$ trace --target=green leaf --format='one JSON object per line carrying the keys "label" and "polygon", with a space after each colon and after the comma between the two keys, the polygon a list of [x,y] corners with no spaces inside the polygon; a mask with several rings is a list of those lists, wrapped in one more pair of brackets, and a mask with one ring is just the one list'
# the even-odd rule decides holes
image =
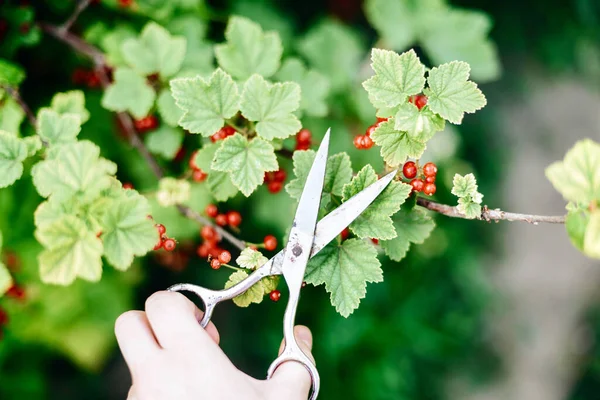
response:
{"label": "green leaf", "polygon": [[470,70],[468,63],[458,61],[454,61],[434,68],[430,72],[427,80],[429,87],[424,92],[428,97],[428,106],[431,110],[450,122],[456,124],[460,124],[465,113],[473,113],[486,105],[486,99],[475,83],[468,81]]}
{"label": "green leaf", "polygon": [[587,205],[594,201],[600,201],[600,144],[589,139],[585,139],[576,143],[573,148],[568,151],[563,161],[555,162],[546,169],[546,175],[556,190],[560,192],[566,200],[579,204]]}
{"label": "green leaf", "polygon": [[25,73],[23,69],[15,64],[4,59],[0,59],[0,85],[10,86],[15,88],[19,86],[25,78]]}
{"label": "green leaf", "polygon": [[176,105],[175,101],[169,89],[163,89],[160,93],[157,100],[157,108],[162,120],[172,127],[178,126],[178,121],[183,117],[184,111]]}
{"label": "green leaf", "polygon": [[367,91],[373,103],[377,107],[384,105],[390,107],[394,107],[406,101],[408,96],[420,93],[423,89],[425,82],[425,67],[420,61],[413,49],[400,55],[392,51],[379,49],[373,49],[371,65],[376,74],[363,83],[363,86]]}
{"label": "green leaf", "polygon": [[330,84],[328,79],[323,75],[315,70],[309,69],[298,58],[288,58],[283,64],[280,70],[277,72],[276,77],[279,81],[294,81],[300,85],[301,91],[300,110],[304,111],[308,116],[321,117],[327,115],[328,111],[328,107],[326,100],[330,90]]}
{"label": "green leaf", "polygon": [[38,124],[37,130],[39,136],[51,145],[63,144],[75,141],[81,129],[81,119],[79,115],[75,114],[60,114],[56,111],[46,108],[41,108],[37,116]]}
{"label": "green leaf", "polygon": [[573,245],[579,250],[583,252],[584,250],[584,243],[585,239],[586,231],[589,221],[589,212],[586,210],[575,209],[568,212],[566,219],[565,224],[568,235]]}
{"label": "green leaf", "polygon": [[406,132],[399,131],[394,128],[395,122],[393,119],[379,124],[376,130],[372,133],[371,137],[374,142],[381,147],[381,154],[387,164],[393,167],[396,167],[405,162],[408,157],[420,158],[426,148],[425,143],[412,137]]}
{"label": "green leaf", "polygon": [[13,284],[13,280],[11,275],[7,268],[6,267],[1,261],[0,264],[0,298],[5,294],[7,290],[11,288]]}
{"label": "green leaf", "polygon": [[264,291],[264,295],[269,294],[273,291],[276,290],[280,281],[280,276],[274,275],[276,276],[268,276],[262,279],[261,279],[260,283],[262,284]]}
{"label": "green leaf", "polygon": [[391,240],[380,241],[380,245],[391,259],[398,262],[402,260],[406,255],[412,243],[417,244],[422,244],[428,238],[435,227],[435,223],[421,207],[415,207],[411,209],[403,209],[392,217],[397,236]]}
{"label": "green leaf", "polygon": [[56,94],[55,94],[51,102],[51,108],[57,113],[61,115],[64,114],[73,114],[78,115],[81,121],[80,124],[84,124],[89,119],[90,115],[85,106],[85,97],[83,91],[79,90],[75,90]]}
{"label": "green leaf", "polygon": [[236,260],[236,262],[240,267],[248,269],[256,269],[261,266],[265,264],[268,260],[262,253],[256,250],[249,248],[245,248],[240,255]]}
{"label": "green leaf", "polygon": [[298,51],[308,60],[309,65],[326,76],[331,83],[332,91],[337,92],[354,83],[358,74],[364,53],[362,41],[351,28],[339,22],[332,20],[326,20],[310,28],[309,32],[298,42]]}
{"label": "green leaf", "polygon": [[38,151],[42,149],[43,145],[41,140],[39,136],[35,135],[36,136],[29,136],[22,139],[22,142],[26,145],[27,149],[27,157],[31,157],[37,153]]}
{"label": "green leaf", "polygon": [[321,250],[317,255],[312,258],[307,266],[305,278],[306,282],[315,285],[325,284],[325,288],[331,295],[331,303],[342,316],[347,317],[359,306],[360,300],[366,296],[366,286],[368,282],[380,282],[384,279],[375,248],[361,239],[349,239],[340,244],[333,242]]}
{"label": "green leaf", "polygon": [[[392,181],[387,187],[367,209],[350,224],[350,228],[359,238],[373,238],[385,240],[396,237],[396,233],[392,221],[391,216],[400,210],[400,206],[404,203],[410,194],[412,189],[410,185],[400,182]],[[343,189],[343,201],[345,202],[378,180],[377,174],[371,165],[367,164],[357,174]]]}
{"label": "green leaf", "polygon": [[127,25],[118,25],[118,26],[110,30],[103,35],[100,42],[100,46],[104,51],[106,55],[106,60],[109,65],[116,67],[122,67],[128,64],[122,51],[123,43],[129,39],[133,39],[137,37],[137,32]]}
{"label": "green leaf", "polygon": [[114,83],[109,86],[102,97],[102,106],[107,109],[113,111],[122,112],[129,111],[134,117],[139,119],[147,116],[153,105],[156,96],[155,92],[148,84],[145,77],[139,75],[131,69],[127,68],[116,68],[114,75]]}
{"label": "green leaf", "polygon": [[191,188],[190,182],[172,177],[164,177],[159,182],[159,188],[156,197],[159,204],[164,207],[175,205],[187,202],[190,198]]}
{"label": "green leaf", "polygon": [[259,75],[254,75],[249,78],[245,84],[241,99],[240,106],[241,111],[244,117],[251,121],[257,122],[256,127],[256,131],[258,135],[268,140],[277,138],[284,139],[298,132],[301,128],[301,124],[297,117],[292,114],[300,106],[300,88],[298,84],[291,82],[271,84]]}
{"label": "green leaf", "polygon": [[149,22],[143,29],[139,38],[130,38],[125,40],[122,46],[122,54],[127,63],[139,72],[145,75],[157,73],[164,78],[170,77],[179,71],[184,59],[186,51],[186,39],[179,36],[173,36],[164,28],[154,22]]}
{"label": "green leaf", "polygon": [[184,133],[179,129],[163,124],[158,129],[151,132],[145,137],[145,142],[149,150],[153,153],[158,154],[168,160],[172,160],[180,149],[182,145],[184,137]]}
{"label": "green leaf", "polygon": [[217,69],[207,82],[199,76],[195,78],[183,78],[175,79],[170,82],[172,94],[178,107],[182,109],[184,113],[179,122],[182,127],[192,133],[199,133],[206,137],[210,136],[219,130],[224,124],[224,120],[233,117],[239,109],[239,95],[237,86],[231,77],[221,69]]}
{"label": "green leaf", "polygon": [[597,211],[592,212],[587,226],[584,242],[584,253],[589,256],[595,258],[600,259],[600,210],[595,210]]}
{"label": "green leaf", "polygon": [[244,81],[254,74],[258,74],[266,78],[272,76],[279,67],[283,49],[278,33],[274,32],[264,32],[259,25],[244,17],[233,16],[230,19],[225,32],[226,44],[215,45],[215,52],[218,64],[235,78]]}
{"label": "green leaf", "polygon": [[462,177],[460,174],[455,174],[453,181],[453,187],[451,191],[452,194],[458,197],[462,197],[473,196],[478,192],[478,187],[475,176],[471,173],[468,174]]}
{"label": "green leaf", "polygon": [[225,201],[238,193],[238,189],[231,180],[229,173],[211,170],[211,166],[215,153],[220,147],[221,143],[214,143],[210,144],[207,144],[199,150],[195,152],[193,156],[195,165],[204,171],[208,171],[208,177],[206,182],[213,197],[220,202]]}
{"label": "green leaf", "polygon": [[127,270],[132,263],[135,256],[143,256],[155,246],[159,238],[153,223],[148,217],[151,213],[150,207],[146,199],[134,191],[125,191],[124,196],[113,205],[104,216],[103,223],[104,229],[101,238],[104,244],[104,255],[110,264],[120,270]]}
{"label": "green leaf", "polygon": [[[264,295],[264,289],[260,280],[258,283],[254,285],[249,289],[247,291],[232,299],[235,304],[240,307],[248,307],[252,303],[261,303],[263,299]],[[228,280],[225,284],[225,290],[240,282],[246,279],[249,275],[246,271],[242,270],[235,272],[231,274]]]}
{"label": "green leaf", "polygon": [[21,124],[25,117],[25,113],[15,100],[9,97],[4,99],[0,104],[0,130],[19,135],[19,128]]}
{"label": "green leaf", "polygon": [[408,1],[402,0],[388,1],[390,0],[367,0],[365,3],[365,12],[369,21],[390,48],[397,50],[403,50],[407,48],[417,40],[417,35],[418,31],[416,25],[418,21],[411,5]]}
{"label": "green leaf", "polygon": [[46,160],[38,162],[32,169],[33,182],[40,195],[44,197],[49,197],[51,201],[60,203],[65,201],[77,195],[84,202],[94,199],[103,191],[111,187],[113,180],[111,176],[115,174],[117,168],[115,164],[103,158],[99,157],[100,151],[99,147],[88,141],[79,141],[60,146],[50,153]]}
{"label": "green leaf", "polygon": [[181,70],[191,70],[197,73],[206,73],[210,74],[213,70],[214,52],[212,43],[205,40],[207,27],[206,23],[193,14],[185,14],[169,21],[167,28],[171,33],[182,36],[187,40],[187,47]]}
{"label": "green leaf", "polygon": [[458,203],[457,210],[461,213],[465,215],[469,219],[475,219],[481,217],[482,208],[480,203],[476,202],[469,196],[459,198]]}
{"label": "green leaf", "polygon": [[425,107],[420,110],[413,104],[408,102],[401,105],[395,115],[395,130],[404,131],[410,136],[423,142],[425,142],[432,138],[436,132],[444,130],[445,126],[445,120],[438,115],[433,113],[428,107]]}
{"label": "green leaf", "polygon": [[43,225],[36,230],[35,235],[38,241],[46,248],[38,257],[41,278],[44,283],[63,285],[69,285],[78,277],[90,281],[96,281],[100,280],[102,272],[101,256],[103,251],[102,241],[96,237],[96,234],[88,229],[83,221],[71,215],[66,215],[49,224]]}
{"label": "green leaf", "polygon": [[[349,155],[346,153],[339,153],[329,156],[327,163],[323,191],[323,196],[332,195],[340,197],[342,196],[344,186],[351,181],[353,172]],[[291,197],[299,200],[311,167],[316,156],[316,152],[312,150],[306,151],[296,151],[293,155],[294,173],[296,177],[286,185],[286,190]],[[322,201],[321,207],[325,206]]]}
{"label": "green leaf", "polygon": [[225,139],[220,147],[216,152],[215,157],[212,163],[212,169],[224,172],[228,172],[234,185],[247,197],[263,182],[265,172],[278,170],[278,165],[273,146],[261,138],[255,138],[249,141],[247,138],[238,133]]}
{"label": "green leaf", "polygon": [[14,183],[16,180],[20,178],[23,172],[23,162],[28,156],[27,146],[21,139],[10,133],[0,130],[0,188],[6,187]]}

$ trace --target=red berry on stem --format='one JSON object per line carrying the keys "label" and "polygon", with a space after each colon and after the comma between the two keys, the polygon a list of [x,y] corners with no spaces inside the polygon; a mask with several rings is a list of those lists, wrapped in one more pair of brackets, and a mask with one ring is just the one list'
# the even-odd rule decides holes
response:
{"label": "red berry on stem", "polygon": [[218,209],[216,205],[214,204],[210,204],[206,206],[205,211],[206,215],[211,218],[215,218],[218,214]]}
{"label": "red berry on stem", "polygon": [[134,126],[138,133],[144,133],[154,129],[158,126],[158,121],[157,117],[153,115],[150,115],[138,120],[134,120]]}
{"label": "red berry on stem", "polygon": [[277,240],[275,236],[271,235],[266,235],[263,242],[266,250],[271,251],[275,250],[277,247]]}
{"label": "red berry on stem", "polygon": [[281,297],[281,292],[278,290],[274,290],[270,292],[269,296],[272,301],[277,302]]}
{"label": "red berry on stem", "polygon": [[15,284],[14,284],[7,290],[6,295],[9,297],[22,301],[26,299],[26,294],[24,288]]}
{"label": "red berry on stem", "polygon": [[387,121],[390,118],[386,117],[377,117],[377,124]]}
{"label": "red berry on stem", "polygon": [[286,178],[286,174],[285,170],[284,170],[280,168],[280,169],[274,172],[273,175],[273,180],[276,181],[280,182],[284,182]]}
{"label": "red berry on stem", "polygon": [[197,248],[196,252],[199,257],[204,259],[208,257],[210,250],[210,245],[206,242],[197,247]]}
{"label": "red berry on stem", "polygon": [[160,234],[159,237],[158,241],[155,245],[153,249],[155,252],[163,247],[163,242],[162,237]]}
{"label": "red berry on stem", "polygon": [[427,103],[427,96],[423,95],[416,95],[414,101],[414,103],[420,111]]}
{"label": "red berry on stem", "polygon": [[283,186],[282,182],[276,181],[271,181],[273,182],[269,182],[268,187],[269,192],[275,194],[281,191],[283,187]]}
{"label": "red berry on stem", "polygon": [[411,161],[404,163],[403,170],[403,172],[404,176],[408,179],[414,179],[417,175],[417,168],[415,162]]}
{"label": "red berry on stem", "polygon": [[372,125],[366,130],[366,132],[365,136],[369,138],[370,138],[371,134],[377,129],[378,125],[376,124]]}
{"label": "red berry on stem", "polygon": [[379,244],[379,240],[376,238],[372,238],[371,241],[376,245],[378,245]]}
{"label": "red berry on stem", "polygon": [[370,149],[374,144],[373,140],[368,135],[364,135],[363,138],[362,142],[364,150],[365,149]]}
{"label": "red berry on stem", "polygon": [[192,178],[195,182],[202,182],[206,179],[208,175],[202,170],[201,169],[197,169],[193,171]]}
{"label": "red berry on stem", "polygon": [[217,225],[222,226],[226,226],[228,222],[227,216],[224,214],[219,214],[215,217],[215,221]]}
{"label": "red berry on stem", "polygon": [[427,183],[424,185],[423,192],[424,194],[430,196],[436,193],[436,185],[433,183]]}
{"label": "red berry on stem", "polygon": [[175,250],[176,246],[176,242],[174,239],[168,238],[163,243],[163,249],[169,252]]}
{"label": "red berry on stem", "polygon": [[123,189],[128,190],[133,189],[134,187],[132,183],[130,183],[126,182],[128,183],[123,183],[123,186],[122,184]]}
{"label": "red berry on stem", "polygon": [[242,217],[240,213],[236,211],[229,211],[226,215],[228,224],[233,227],[236,227],[240,225],[242,221]]}
{"label": "red berry on stem", "polygon": [[158,232],[160,236],[164,235],[166,232],[166,227],[162,224],[156,224],[155,227],[156,227]]}
{"label": "red berry on stem", "polygon": [[421,179],[413,179],[410,183],[413,189],[413,191],[417,192],[421,192],[423,189],[425,184],[423,180]]}
{"label": "red berry on stem", "polygon": [[430,162],[427,162],[423,167],[423,174],[427,177],[434,177],[437,175],[437,171],[438,171],[437,167],[434,163]]}
{"label": "red berry on stem", "polygon": [[133,2],[133,0],[118,0],[118,3],[120,6],[125,8],[131,6],[131,5]]}
{"label": "red berry on stem", "polygon": [[311,145],[310,144],[312,140],[312,133],[307,129],[302,129],[297,133],[296,138],[296,142],[298,143],[307,144]]}
{"label": "red berry on stem", "polygon": [[218,259],[222,264],[226,264],[230,262],[232,257],[230,252],[225,250],[224,250],[218,255]]}
{"label": "red berry on stem", "polygon": [[217,258],[213,258],[210,262],[210,264],[211,268],[217,270],[221,267],[221,263]]}
{"label": "red berry on stem", "polygon": [[219,236],[217,232],[213,227],[209,225],[206,225],[202,227],[201,232],[201,237],[206,241],[211,242],[215,242],[219,240]]}
{"label": "red berry on stem", "polygon": [[363,149],[363,136],[359,135],[354,138],[353,143],[356,149]]}
{"label": "red berry on stem", "polygon": [[310,149],[311,143],[301,143],[297,142],[295,147],[295,151],[296,150],[302,151]]}
{"label": "red berry on stem", "polygon": [[190,169],[195,170],[199,169],[199,168],[195,162],[195,159],[198,151],[194,151],[191,156],[188,163]]}
{"label": "red berry on stem", "polygon": [[347,239],[350,233],[349,229],[347,226],[346,229],[345,227],[341,233],[341,237],[342,241]]}
{"label": "red berry on stem", "polygon": [[436,176],[427,176],[425,179],[425,183],[435,183],[436,179]]}

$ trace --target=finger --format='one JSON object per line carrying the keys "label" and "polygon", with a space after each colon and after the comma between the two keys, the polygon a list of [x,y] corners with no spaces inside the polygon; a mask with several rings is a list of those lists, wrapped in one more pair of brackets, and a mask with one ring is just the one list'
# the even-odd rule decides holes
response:
{"label": "finger", "polygon": [[164,348],[172,348],[185,346],[191,342],[195,342],[204,343],[208,340],[218,342],[219,338],[215,325],[205,331],[198,322],[201,317],[200,311],[193,303],[180,293],[161,291],[150,296],[146,302],[146,314],[158,343]]}
{"label": "finger", "polygon": [[129,391],[128,393],[127,400],[137,400],[135,393],[134,386],[132,386]]}
{"label": "finger", "polygon": [[160,348],[155,338],[145,313],[141,311],[129,311],[119,316],[115,323],[115,334],[125,360],[131,370],[135,369],[139,365],[143,365],[144,361],[150,356],[158,352]]}
{"label": "finger", "polygon": [[[292,400],[299,399],[307,399],[312,383],[310,375],[307,369],[301,364],[297,362],[285,362],[277,368],[270,381],[272,389],[279,397]],[[313,341],[311,332],[306,326],[295,326],[294,333],[297,342],[302,350],[314,363],[314,359],[311,352]],[[283,340],[280,348],[279,355],[283,351],[284,345]]]}

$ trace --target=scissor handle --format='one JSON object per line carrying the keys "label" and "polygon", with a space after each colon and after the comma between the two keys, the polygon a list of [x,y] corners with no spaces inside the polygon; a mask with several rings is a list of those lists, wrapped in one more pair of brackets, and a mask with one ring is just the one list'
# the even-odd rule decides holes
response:
{"label": "scissor handle", "polygon": [[173,285],[166,290],[176,292],[184,291],[191,292],[197,295],[204,304],[204,314],[199,324],[205,329],[211,319],[215,306],[223,301],[229,300],[243,293],[263,278],[272,275],[271,268],[274,262],[270,260],[266,263],[257,269],[244,280],[227,289],[221,290],[212,290],[197,285],[182,283]]}

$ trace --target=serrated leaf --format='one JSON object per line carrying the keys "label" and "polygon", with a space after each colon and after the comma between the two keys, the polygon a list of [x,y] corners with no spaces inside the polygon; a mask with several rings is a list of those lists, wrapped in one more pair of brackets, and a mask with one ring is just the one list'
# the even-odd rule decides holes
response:
{"label": "serrated leaf", "polygon": [[0,188],[4,188],[14,183],[18,179],[20,178],[23,172],[23,162],[27,157],[28,153],[26,144],[21,139],[10,133],[0,130]]}
{"label": "serrated leaf", "polygon": [[377,101],[373,104],[377,107],[383,104],[389,107],[394,107],[404,102],[408,96],[420,93],[423,89],[425,82],[425,67],[420,61],[413,49],[400,55],[392,51],[379,49],[373,49],[371,65],[376,74],[363,83],[363,87],[368,91],[370,97]]}
{"label": "serrated leaf", "polygon": [[454,61],[434,68],[430,71],[427,81],[429,86],[424,92],[428,97],[428,107],[435,113],[452,123],[457,124],[461,123],[465,113],[472,113],[484,107],[487,102],[485,97],[474,82],[468,81],[470,70],[468,63],[458,61]]}
{"label": "serrated leaf", "polygon": [[0,264],[0,298],[2,297],[7,290],[11,288],[13,284],[13,280],[11,275],[9,271],[6,267],[1,261]]}
{"label": "serrated leaf", "polygon": [[392,167],[396,167],[405,162],[408,157],[416,158],[420,158],[426,148],[426,144],[412,137],[406,132],[399,131],[394,128],[395,122],[393,119],[379,124],[377,128],[371,135],[372,140],[381,148],[380,152],[386,163]]}
{"label": "serrated leaf", "polygon": [[475,176],[471,173],[464,176],[459,174],[455,174],[453,181],[453,187],[451,191],[452,194],[458,197],[474,196],[478,191],[478,187]]}
{"label": "serrated leaf", "polygon": [[[400,206],[404,203],[410,194],[412,189],[410,185],[400,182],[392,181],[386,188],[373,202],[367,209],[350,224],[350,228],[358,237],[362,238],[391,239],[397,236],[392,221],[391,216],[400,210]],[[343,189],[343,201],[345,202],[378,180],[377,174],[371,165],[368,164],[360,170],[350,183],[346,184]]]}
{"label": "serrated leaf", "polygon": [[161,206],[166,207],[184,203],[189,200],[191,191],[191,185],[188,181],[171,177],[164,177],[159,182],[159,187],[156,196],[157,201]]}
{"label": "serrated leaf", "polygon": [[157,231],[153,223],[147,216],[151,214],[150,206],[145,198],[133,191],[126,191],[122,197],[116,201],[104,216],[103,223],[103,232],[101,238],[104,244],[104,255],[110,264],[120,270],[126,270],[132,263],[135,256],[143,256],[154,247],[158,239]]}
{"label": "serrated leaf", "polygon": [[397,236],[393,239],[389,240],[380,241],[380,245],[391,259],[398,262],[402,260],[406,255],[412,243],[417,244],[422,244],[428,238],[435,227],[435,223],[423,209],[419,207],[415,207],[409,210],[402,209],[392,217]]}
{"label": "serrated leaf", "polygon": [[185,14],[170,21],[167,27],[171,33],[185,37],[187,44],[186,54],[181,67],[182,70],[192,70],[197,73],[209,73],[213,71],[214,52],[212,43],[205,40],[207,26],[205,22],[192,14]]}
{"label": "serrated leaf", "polygon": [[[254,285],[249,289],[245,292],[238,296],[232,299],[235,304],[240,307],[248,307],[252,303],[261,303],[263,299],[264,295],[264,289],[260,280],[258,283]],[[249,276],[247,272],[243,270],[235,272],[231,274],[228,280],[225,284],[225,290],[240,282],[244,280]]]}
{"label": "serrated leaf", "polygon": [[225,32],[226,43],[215,46],[215,53],[219,65],[237,79],[242,81],[247,79],[255,73],[267,78],[271,76],[279,69],[283,49],[278,33],[274,32],[264,32],[259,25],[244,17],[233,16],[230,19]]}
{"label": "serrated leaf", "polygon": [[37,153],[43,146],[42,142],[39,136],[35,135],[36,136],[29,136],[22,139],[22,142],[26,145],[27,151],[27,157],[31,157]]}
{"label": "serrated leaf", "polygon": [[15,64],[4,59],[0,59],[0,85],[4,85],[14,87],[18,87],[25,78],[25,73],[23,69]]}
{"label": "serrated leaf", "polygon": [[276,276],[268,276],[262,279],[261,279],[260,283],[262,284],[264,291],[264,295],[269,294],[273,291],[276,290],[280,281],[280,276],[274,275]]}
{"label": "serrated leaf", "polygon": [[300,85],[301,91],[300,110],[311,116],[320,117],[327,115],[328,111],[328,106],[326,102],[326,98],[330,90],[330,84],[328,79],[322,74],[305,66],[302,61],[296,58],[288,58],[277,73],[276,77],[280,82],[293,81]]}
{"label": "serrated leaf", "polygon": [[183,117],[184,111],[176,105],[175,101],[169,89],[163,89],[160,93],[157,100],[157,108],[162,120],[171,126],[174,127],[178,126],[178,122]]}
{"label": "serrated leaf", "polygon": [[236,260],[236,262],[240,267],[248,269],[256,269],[269,261],[262,253],[256,250],[252,249],[248,247],[243,250],[240,255]]}
{"label": "serrated leaf", "polygon": [[184,112],[178,124],[192,133],[199,133],[206,137],[210,136],[223,127],[225,120],[234,116],[239,109],[239,95],[237,86],[231,77],[221,69],[217,69],[207,82],[199,76],[195,78],[183,78],[175,79],[170,82],[172,94],[176,103]]}
{"label": "serrated leaf", "polygon": [[583,249],[584,253],[589,256],[595,258],[600,259],[600,210],[597,210],[591,213],[587,227],[584,240]]}
{"label": "serrated leaf", "polygon": [[0,104],[0,130],[6,131],[10,133],[13,133],[18,135],[20,126],[25,117],[25,113],[15,100],[9,97],[4,99]]}
{"label": "serrated leaf", "polygon": [[433,113],[427,106],[420,110],[413,104],[408,102],[399,106],[398,110],[395,114],[394,118],[396,130],[408,132],[408,135],[422,142],[426,142],[433,137],[436,132],[444,130],[445,126],[445,120],[438,115]]}
{"label": "serrated leaf", "polygon": [[284,139],[298,132],[301,128],[301,124],[297,117],[291,113],[297,110],[300,104],[300,88],[298,84],[290,82],[271,84],[259,75],[253,75],[246,81],[241,98],[240,109],[244,117],[249,120],[256,122],[256,131],[258,135],[268,140],[277,138]]}
{"label": "serrated leaf", "polygon": [[80,117],[80,124],[83,124],[88,121],[90,115],[85,106],[85,97],[83,91],[79,90],[75,90],[56,94],[55,94],[51,102],[51,109],[60,115],[67,114],[74,114]]}
{"label": "serrated leaf", "polygon": [[161,77],[166,78],[175,74],[180,68],[183,62],[186,51],[186,39],[179,36],[173,36],[164,28],[154,22],[149,22],[143,29],[139,38],[130,38],[125,40],[122,46],[122,54],[127,63],[142,74],[147,75],[158,73]]}
{"label": "serrated leaf", "polygon": [[207,181],[206,181],[210,192],[216,201],[223,202],[236,195],[239,191],[232,181],[229,173],[216,171],[211,171],[208,175]]}
{"label": "serrated leaf", "polygon": [[585,139],[576,143],[567,153],[563,161],[558,161],[549,166],[546,170],[546,175],[556,190],[560,192],[566,200],[576,203],[586,205],[593,201],[600,201],[600,144],[589,139]]}
{"label": "serrated leaf", "polygon": [[42,108],[39,112],[37,117],[38,123],[37,131],[39,136],[51,145],[63,144],[75,141],[81,129],[81,119],[79,115],[75,114],[60,114],[52,109],[46,108]]}
{"label": "serrated leaf", "polygon": [[121,67],[127,64],[122,50],[123,44],[126,40],[137,37],[137,32],[127,25],[119,25],[103,34],[99,44],[106,54],[106,60],[109,65],[116,67]]}
{"label": "serrated leaf", "polygon": [[361,239],[349,239],[340,244],[332,242],[311,259],[307,266],[305,278],[306,282],[315,285],[325,284],[325,288],[331,295],[331,303],[342,316],[347,317],[359,306],[360,300],[366,296],[366,286],[368,282],[380,282],[384,279],[375,248]]}
{"label": "serrated leaf", "polygon": [[417,40],[417,35],[418,31],[415,26],[418,22],[413,9],[408,1],[400,0],[391,1],[387,0],[367,0],[365,3],[365,12],[369,21],[390,48],[397,50],[403,50],[407,48]]}
{"label": "serrated leaf", "polygon": [[566,219],[565,225],[568,235],[573,245],[579,250],[583,252],[584,250],[584,241],[585,239],[587,226],[589,222],[589,213],[584,210],[575,209],[568,212]]}
{"label": "serrated leaf", "polygon": [[168,160],[172,160],[175,156],[181,147],[184,139],[184,133],[179,129],[163,124],[162,126],[146,135],[145,140],[146,145],[151,152],[160,155]]}
{"label": "serrated leaf", "polygon": [[224,172],[228,172],[234,185],[247,197],[264,181],[264,172],[274,171],[278,169],[278,165],[273,146],[261,138],[255,138],[250,141],[239,133],[237,133],[223,140],[220,148],[216,151],[214,159],[212,163],[212,169]]}
{"label": "serrated leaf", "polygon": [[113,111],[122,112],[129,111],[134,117],[139,119],[147,116],[153,105],[156,96],[155,92],[148,84],[145,77],[141,76],[133,70],[128,68],[117,68],[114,73],[114,83],[109,86],[102,97],[102,106],[107,109]]}
{"label": "serrated leaf", "polygon": [[83,221],[71,215],[66,215],[50,223],[39,227],[35,233],[37,240],[46,248],[38,257],[41,278],[44,283],[63,285],[70,285],[77,277],[90,281],[99,281],[102,273],[102,266],[101,257],[103,250],[102,242],[97,238],[95,233],[89,230]]}
{"label": "serrated leaf", "polygon": [[[323,191],[323,196],[334,195],[341,198],[344,186],[350,182],[353,174],[349,155],[346,153],[339,153],[329,156],[327,163]],[[293,155],[294,173],[296,178],[290,181],[286,186],[286,190],[291,197],[299,200],[311,167],[316,156],[316,152],[312,150],[306,151],[296,151]],[[323,200],[321,206],[324,207]]]}
{"label": "serrated leaf", "polygon": [[117,168],[115,164],[99,156],[100,152],[99,147],[88,141],[79,141],[60,146],[54,150],[46,160],[38,162],[32,169],[33,182],[40,195],[44,197],[49,197],[51,201],[62,202],[67,200],[74,196],[78,196],[83,202],[96,198],[100,192],[111,187],[113,180],[111,176],[115,174]]}
{"label": "serrated leaf", "polygon": [[465,197],[460,197],[458,201],[457,210],[464,215],[469,219],[475,219],[481,217],[482,208],[480,204],[476,202],[469,196]]}

